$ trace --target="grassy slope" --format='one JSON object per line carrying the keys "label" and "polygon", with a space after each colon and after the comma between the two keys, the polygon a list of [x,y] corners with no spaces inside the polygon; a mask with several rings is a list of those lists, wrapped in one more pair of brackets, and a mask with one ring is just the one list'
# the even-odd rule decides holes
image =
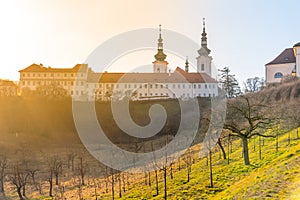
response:
{"label": "grassy slope", "polygon": [[[182,170],[176,173],[173,180],[168,179],[168,199],[299,199],[299,195],[300,177],[300,140],[292,140],[291,144],[287,146],[287,140],[288,134],[283,134],[279,141],[280,147],[277,154],[275,150],[275,138],[266,139],[262,148],[262,160],[259,159],[257,140],[256,143],[256,151],[254,151],[254,141],[250,141],[250,154],[252,165],[248,166],[243,166],[243,160],[241,156],[241,150],[239,140],[234,145],[234,149],[231,155],[231,164],[229,165],[224,161],[219,159],[219,153],[214,154],[214,162],[213,166],[215,186],[214,188],[209,188],[209,177],[208,168],[206,164],[206,159],[200,160],[193,165],[192,174],[192,179],[188,184],[186,181],[186,170]],[[160,195],[155,197],[154,183],[152,188],[137,183],[135,187],[126,193],[123,199],[163,199],[163,184],[161,181],[160,186]],[[295,136],[295,130],[291,134],[293,139]]]}

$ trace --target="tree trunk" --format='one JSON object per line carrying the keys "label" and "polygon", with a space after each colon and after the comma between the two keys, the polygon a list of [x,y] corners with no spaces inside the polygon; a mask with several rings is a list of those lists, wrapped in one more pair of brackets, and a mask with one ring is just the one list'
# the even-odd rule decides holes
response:
{"label": "tree trunk", "polygon": [[4,194],[5,193],[4,186],[4,178],[1,178],[0,181],[0,193]]}
{"label": "tree trunk", "polygon": [[58,175],[55,175],[55,184],[58,185],[59,185],[59,180]]}
{"label": "tree trunk", "polygon": [[229,166],[230,162],[230,134],[228,137],[228,147],[227,152],[228,150],[227,158],[227,162]]}
{"label": "tree trunk", "polygon": [[209,153],[209,162],[210,176],[210,187],[213,188],[214,187],[213,184],[213,179],[212,164],[212,153],[210,148]]}
{"label": "tree trunk", "polygon": [[74,158],[72,158],[71,163],[71,168],[73,172],[74,170]]}
{"label": "tree trunk", "polygon": [[279,147],[279,145],[278,138],[279,140],[278,136],[279,138],[278,130],[277,128],[276,133],[276,152],[278,152]]}
{"label": "tree trunk", "polygon": [[158,182],[158,174],[157,169],[155,169],[155,173],[156,187],[156,195],[160,194],[159,193]]}
{"label": "tree trunk", "polygon": [[148,184],[151,188],[151,174],[152,173],[148,172]]}
{"label": "tree trunk", "polygon": [[191,181],[190,180],[190,173],[188,168],[187,173],[187,182]]}
{"label": "tree trunk", "polygon": [[144,184],[147,185],[147,172],[145,170],[144,175]]}
{"label": "tree trunk", "polygon": [[81,176],[81,184],[84,185],[85,185],[85,177],[83,173]]}
{"label": "tree trunk", "polygon": [[226,153],[219,137],[217,142],[221,150],[223,155],[223,159],[226,160]]}
{"label": "tree trunk", "polygon": [[261,140],[261,136],[259,136],[259,159],[262,160],[262,152],[261,145],[262,147]]}
{"label": "tree trunk", "polygon": [[20,200],[24,200],[24,197],[22,196],[21,189],[23,188],[19,187],[18,186],[17,191],[18,195],[20,199]]}
{"label": "tree trunk", "polygon": [[244,164],[246,165],[250,165],[249,154],[248,143],[248,139],[245,137],[240,138],[242,139],[243,149]]}
{"label": "tree trunk", "polygon": [[114,175],[113,174],[111,175],[112,181],[111,185],[112,193],[112,199],[114,200],[114,195],[115,197],[114,192],[115,194],[114,187]]}
{"label": "tree trunk", "polygon": [[122,198],[122,184],[121,180],[122,182],[121,178],[121,174],[118,175],[118,179],[119,193],[119,198]]}
{"label": "tree trunk", "polygon": [[52,181],[51,179],[49,182],[49,196],[52,197],[52,190],[53,186]]}
{"label": "tree trunk", "polygon": [[25,199],[26,197],[26,188],[25,184],[22,188],[23,196]]}
{"label": "tree trunk", "polygon": [[126,190],[126,185],[125,176],[123,172],[122,177],[123,187],[123,191],[125,194]]}
{"label": "tree trunk", "polygon": [[165,166],[163,170],[164,170],[164,200],[168,199],[167,198],[167,167]]}
{"label": "tree trunk", "polygon": [[105,190],[107,194],[108,192],[108,181],[109,181],[107,176],[105,183]]}
{"label": "tree trunk", "polygon": [[173,178],[173,163],[171,163],[170,168],[170,176],[172,180]]}

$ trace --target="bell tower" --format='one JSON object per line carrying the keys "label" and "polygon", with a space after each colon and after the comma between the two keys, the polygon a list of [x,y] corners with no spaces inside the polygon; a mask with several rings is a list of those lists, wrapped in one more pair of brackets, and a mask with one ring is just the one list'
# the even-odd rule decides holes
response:
{"label": "bell tower", "polygon": [[197,59],[197,72],[202,73],[206,73],[211,76],[211,69],[212,57],[209,55],[211,51],[207,46],[207,34],[205,28],[206,30],[205,23],[205,18],[203,18],[203,29],[201,41],[201,47],[198,51],[199,56],[195,59]]}
{"label": "bell tower", "polygon": [[163,40],[161,36],[161,25],[159,25],[159,33],[158,46],[158,50],[156,55],[154,56],[156,60],[153,63],[153,73],[168,73],[168,62],[166,61],[165,60],[167,56],[164,54],[163,49]]}

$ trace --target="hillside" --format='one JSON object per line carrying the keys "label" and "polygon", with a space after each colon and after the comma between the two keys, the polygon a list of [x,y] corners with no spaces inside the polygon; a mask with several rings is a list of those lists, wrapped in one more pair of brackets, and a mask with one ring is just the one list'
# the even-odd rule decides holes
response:
{"label": "hillside", "polygon": [[[230,165],[223,159],[219,147],[214,148],[212,157],[214,186],[210,188],[209,160],[207,154],[199,153],[202,144],[194,145],[179,159],[174,162],[171,167],[161,168],[157,171],[158,190],[156,187],[156,172],[136,174],[115,171],[100,164],[88,154],[78,138],[73,120],[72,109],[72,103],[70,99],[55,100],[36,97],[30,98],[0,98],[0,147],[8,149],[9,161],[7,180],[14,166],[25,167],[20,163],[13,163],[17,160],[32,163],[39,163],[37,177],[40,189],[39,193],[31,181],[27,182],[27,198],[32,199],[59,199],[65,197],[69,199],[97,199],[112,199],[112,190],[114,198],[127,199],[164,199],[164,181],[167,181],[167,199],[297,199],[300,186],[300,143],[298,130],[288,131],[299,125],[299,107],[300,81],[267,88],[257,93],[247,95],[248,97],[273,106],[271,111],[276,117],[280,117],[278,124],[278,129],[268,130],[274,135],[278,131],[279,148],[276,153],[276,141],[274,137],[262,139],[258,136],[250,139],[249,145],[251,165],[244,165],[240,140],[232,139],[228,146],[227,136],[221,139],[227,155],[229,151]],[[161,145],[166,143],[165,133],[171,134],[176,133],[180,119],[180,110],[177,100],[164,100],[160,101],[131,102],[129,106],[131,116],[136,124],[145,125],[149,123],[148,111],[151,105],[158,103],[166,109],[167,117],[167,122],[165,126],[156,136],[146,140],[137,140],[126,134],[119,129],[113,118],[110,102],[96,102],[96,108],[97,116],[107,135],[116,145],[133,152],[138,148],[140,152],[151,151],[152,142]],[[46,177],[50,172],[46,162],[55,157],[63,164],[59,175],[61,183],[53,186],[53,197],[48,197],[50,187]],[[16,191],[11,182],[6,181],[7,199],[17,199]],[[210,99],[198,99],[201,111],[209,112]],[[207,123],[201,123],[199,132],[196,141],[201,142],[206,129]],[[69,156],[75,151],[76,155],[74,169],[70,169]],[[86,184],[81,184],[80,171],[85,168]],[[237,99],[232,99],[228,102],[233,102]],[[15,155],[17,149],[20,155]],[[288,118],[293,114],[293,119]],[[35,152],[38,156],[32,156]],[[27,154],[23,152],[26,148]]]}
{"label": "hillside", "polygon": [[272,85],[271,85],[265,88],[261,91],[256,93],[256,98],[263,99],[267,102],[290,101],[298,99],[300,96],[300,80],[298,80],[294,81],[280,84]]}
{"label": "hillside", "polygon": [[[275,139],[273,138],[263,140],[265,145],[261,146],[262,158],[259,158],[258,138],[250,142],[251,151],[250,156],[253,164],[249,166],[244,165],[241,158],[241,149],[239,140],[233,143],[233,151],[230,156],[230,164],[220,158],[219,152],[213,153],[213,172],[214,188],[209,188],[209,171],[206,158],[199,159],[192,167],[191,180],[187,183],[187,169],[182,169],[173,174],[174,178],[172,180],[169,175],[167,180],[168,184],[167,189],[168,195],[168,199],[232,199],[299,199],[300,197],[298,192],[300,188],[300,140],[296,138],[296,130],[280,133],[279,142],[279,149],[276,154]],[[135,182],[133,188],[126,192],[121,199],[163,199],[163,186],[162,175],[160,172],[160,182],[159,184],[160,194],[155,197],[155,188],[154,184],[150,187],[145,185],[143,181]],[[111,195],[101,195],[100,197],[104,199],[110,199]],[[288,140],[289,135],[294,140],[288,145]],[[154,181],[154,175],[150,178]]]}

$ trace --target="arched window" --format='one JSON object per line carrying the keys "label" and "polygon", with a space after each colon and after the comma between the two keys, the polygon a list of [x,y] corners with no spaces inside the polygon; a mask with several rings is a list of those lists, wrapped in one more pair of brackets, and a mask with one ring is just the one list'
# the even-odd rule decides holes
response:
{"label": "arched window", "polygon": [[280,72],[276,72],[278,73],[275,73],[274,78],[282,78],[283,76],[284,75]]}

